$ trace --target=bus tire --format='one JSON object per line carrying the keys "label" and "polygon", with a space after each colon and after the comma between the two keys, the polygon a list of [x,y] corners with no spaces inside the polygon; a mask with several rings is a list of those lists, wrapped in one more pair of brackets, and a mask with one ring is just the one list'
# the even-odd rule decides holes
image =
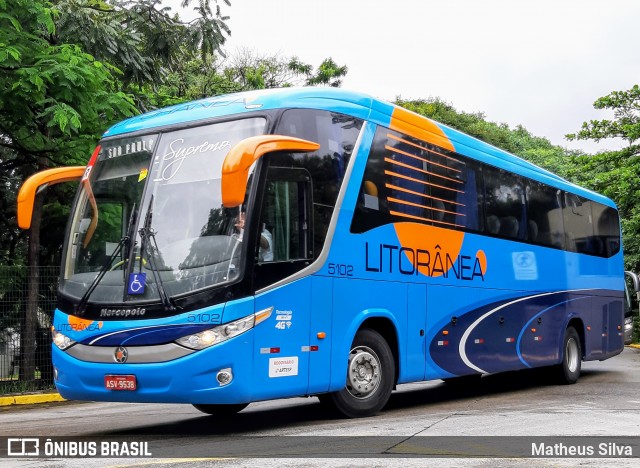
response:
{"label": "bus tire", "polygon": [[248,403],[241,404],[192,404],[195,408],[204,413],[215,416],[230,416],[236,414],[241,411],[248,406]]}
{"label": "bus tire", "polygon": [[562,360],[560,364],[555,367],[555,372],[558,382],[562,384],[572,384],[576,383],[580,375],[581,370],[582,352],[580,338],[574,327],[570,326],[565,330],[563,341],[562,350]]}
{"label": "bus tire", "polygon": [[394,385],[395,373],[395,363],[393,355],[386,340],[377,332],[371,329],[361,329],[355,336],[349,355],[345,389],[330,394],[331,400],[336,409],[346,416],[353,418],[370,416],[380,411],[387,403]]}

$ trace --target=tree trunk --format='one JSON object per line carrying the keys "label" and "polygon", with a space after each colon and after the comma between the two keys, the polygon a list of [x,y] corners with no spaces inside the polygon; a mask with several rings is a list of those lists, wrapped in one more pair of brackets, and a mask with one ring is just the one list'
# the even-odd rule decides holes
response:
{"label": "tree trunk", "polygon": [[19,379],[26,382],[35,380],[36,330],[38,326],[37,314],[38,310],[39,296],[40,273],[39,266],[40,232],[41,218],[43,203],[42,193],[35,196],[31,227],[29,232],[28,251],[28,288],[26,305],[21,336],[21,354]]}

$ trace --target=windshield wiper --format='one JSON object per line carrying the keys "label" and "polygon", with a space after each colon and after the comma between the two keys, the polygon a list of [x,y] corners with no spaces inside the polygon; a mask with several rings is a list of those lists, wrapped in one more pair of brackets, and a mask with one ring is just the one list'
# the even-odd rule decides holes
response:
{"label": "windshield wiper", "polygon": [[76,313],[79,315],[83,315],[85,311],[89,298],[102,279],[109,270],[114,260],[120,253],[125,245],[131,250],[130,242],[135,227],[134,225],[136,209],[135,203],[134,202],[131,212],[126,235],[122,237],[111,255],[103,265],[89,287],[84,293],[76,307]]}
{"label": "windshield wiper", "polygon": [[[146,252],[148,259],[150,268],[152,272],[160,298],[166,312],[172,312],[177,309],[172,303],[170,298],[167,294],[156,263],[153,248],[156,252],[160,252],[155,238],[156,232],[151,228],[151,224],[153,213],[153,200],[154,196],[152,193],[149,203],[143,226],[138,231],[141,238],[140,267],[141,270]],[[152,241],[153,245],[150,245]]]}

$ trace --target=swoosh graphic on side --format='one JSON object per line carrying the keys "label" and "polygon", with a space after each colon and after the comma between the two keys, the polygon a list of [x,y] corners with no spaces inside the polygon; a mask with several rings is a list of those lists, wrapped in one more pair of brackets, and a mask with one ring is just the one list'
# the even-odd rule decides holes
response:
{"label": "swoosh graphic on side", "polygon": [[548,307],[532,317],[523,327],[518,337],[516,345],[516,349],[518,357],[523,364],[529,368],[533,367],[523,358],[521,350],[521,343],[524,333],[535,319],[550,310],[561,305],[569,303],[574,301],[586,299],[591,298],[588,296],[577,298],[567,300],[560,302]]}
{"label": "swoosh graphic on side", "polygon": [[486,373],[488,372],[473,364],[468,358],[465,350],[468,337],[478,325],[481,322],[486,318],[496,312],[514,304],[532,299],[558,294],[585,291],[592,291],[596,289],[582,289],[578,290],[569,290],[544,293],[531,296],[522,297],[501,305],[488,311],[473,322],[465,331],[459,344],[459,355],[466,366],[480,373]]}

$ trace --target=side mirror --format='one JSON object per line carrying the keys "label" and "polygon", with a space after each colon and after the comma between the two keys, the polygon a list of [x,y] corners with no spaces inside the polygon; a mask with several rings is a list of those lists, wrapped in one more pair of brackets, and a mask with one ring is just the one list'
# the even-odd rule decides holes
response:
{"label": "side mirror", "polygon": [[17,216],[18,226],[22,229],[29,229],[31,225],[34,203],[36,194],[48,186],[59,183],[80,180],[85,172],[86,166],[72,166],[66,167],[50,169],[39,172],[29,177],[22,185],[19,191],[17,201]]}
{"label": "side mirror", "polygon": [[222,168],[222,177],[221,186],[223,207],[230,208],[240,206],[244,201],[248,179],[249,169],[253,163],[265,154],[278,151],[306,152],[315,151],[321,146],[317,143],[293,137],[278,135],[261,135],[242,140],[231,149],[225,158]]}
{"label": "side mirror", "polygon": [[631,281],[633,285],[633,289],[636,294],[636,297],[640,304],[640,280],[638,276],[634,273],[630,271],[625,271],[625,276],[629,278]]}

